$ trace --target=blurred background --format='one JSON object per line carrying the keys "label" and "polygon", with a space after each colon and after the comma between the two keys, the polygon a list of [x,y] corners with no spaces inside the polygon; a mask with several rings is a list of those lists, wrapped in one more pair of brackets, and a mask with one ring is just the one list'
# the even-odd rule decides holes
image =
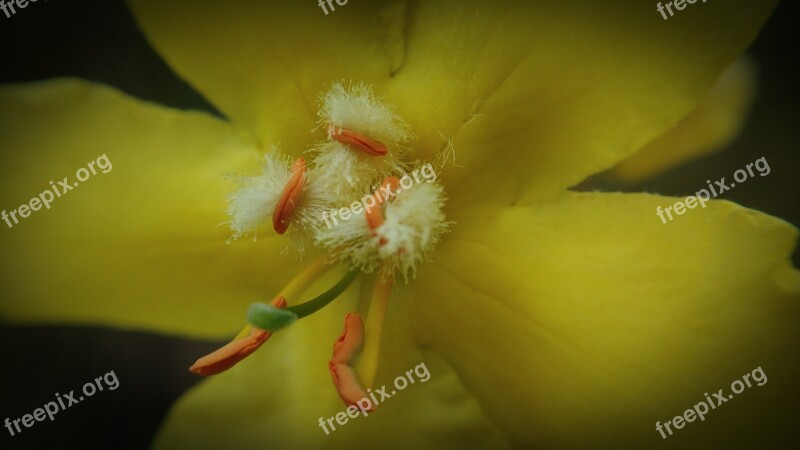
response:
{"label": "blurred background", "polygon": [[[94,327],[66,326],[22,326],[0,322],[0,415],[0,420],[19,417],[52,400],[55,392],[68,392],[113,369],[120,382],[118,390],[98,392],[90,399],[59,414],[56,421],[39,423],[12,438],[3,428],[0,448],[58,448],[71,449],[146,448],[173,401],[200,379],[186,370],[196,358],[218,347],[221,343],[190,341],[177,337]],[[141,35],[122,0],[61,1],[33,3],[10,18],[0,14],[0,83],[23,82],[61,76],[72,76],[109,84],[137,97],[180,109],[199,109],[218,114],[206,101],[170,72]],[[800,181],[797,175],[800,168],[800,93],[796,82],[800,76],[796,5],[783,1],[749,52],[758,65],[759,81],[758,95],[740,136],[723,151],[683,165],[636,184],[621,184],[601,175],[586,181],[578,189],[660,193],[666,195],[688,195],[705,186],[705,179],[717,180],[766,155],[772,172],[767,177],[756,177],[724,194],[724,198],[787,220],[800,226]],[[795,265],[800,265],[800,251],[793,254]]]}

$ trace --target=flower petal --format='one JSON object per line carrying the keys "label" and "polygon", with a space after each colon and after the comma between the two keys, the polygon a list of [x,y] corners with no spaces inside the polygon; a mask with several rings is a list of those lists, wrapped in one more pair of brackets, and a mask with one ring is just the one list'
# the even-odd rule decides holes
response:
{"label": "flower petal", "polygon": [[361,81],[373,84],[387,79],[402,56],[402,25],[403,1],[349,2],[326,15],[316,2],[247,0],[223,6],[217,1],[180,0],[167,3],[155,0],[130,0],[130,5],[139,24],[149,40],[174,70],[201,92],[226,115],[255,134],[262,143],[281,141],[291,154],[298,155],[317,139],[325,139],[325,129],[311,135],[317,119],[317,95],[338,79]]}
{"label": "flower petal", "polygon": [[452,216],[459,224],[437,250],[435,265],[427,265],[400,301],[412,303],[412,322],[422,345],[440,353],[453,365],[463,382],[517,447],[566,448],[656,448],[662,440],[654,423],[668,421],[704,399],[704,392],[730,391],[730,382],[761,366],[769,379],[769,387],[751,388],[700,424],[691,424],[677,434],[681,448],[707,448],[710,434],[718,447],[780,447],[799,417],[795,404],[800,368],[796,356],[800,330],[796,326],[800,312],[800,274],[787,261],[798,236],[795,228],[782,221],[725,201],[713,201],[664,225],[655,214],[655,206],[673,203],[675,199],[646,195],[568,193],[553,202],[529,208],[518,207],[500,211],[487,205]]}
{"label": "flower petal", "polygon": [[[368,283],[355,282],[342,296],[322,310],[276,333],[264,347],[228,371],[203,382],[183,396],[173,407],[155,442],[155,449],[194,448],[232,448],[244,450],[271,447],[293,449],[321,448],[340,449],[367,448],[421,448],[425,449],[470,448],[509,448],[504,439],[465,390],[447,362],[434,354],[421,351],[413,341],[404,304],[390,303],[384,336],[382,358],[376,380],[377,385],[387,385],[385,392],[391,396],[379,404],[378,410],[365,416],[360,411],[343,426],[333,418],[346,410],[331,382],[328,364],[331,354],[331,343],[341,335],[342,318],[347,312],[358,311],[358,297],[370,291]],[[394,377],[405,376],[410,370],[415,381],[399,392],[394,385]],[[311,290],[321,290],[337,281],[342,273],[325,275]],[[430,374],[427,379],[412,371],[423,362]],[[328,435],[319,424],[320,419],[333,421],[334,430],[326,423]]]}
{"label": "flower petal", "polygon": [[696,107],[722,71],[749,45],[777,2],[749,0],[735,3],[712,2],[695,5],[665,23],[653,4],[634,0],[623,0],[612,3],[584,0],[567,2],[518,1],[419,1],[409,11],[405,61],[388,86],[387,100],[398,104],[398,111],[420,138],[417,155],[429,159],[445,143],[440,134],[451,139],[455,165],[442,176],[454,204],[490,198],[503,201],[532,200],[555,195],[593,174],[612,167],[666,131]]}
{"label": "flower petal", "polygon": [[377,95],[385,95],[420,138],[415,148],[417,158],[432,159],[450,138],[460,169],[450,167],[444,179],[454,202],[500,197],[504,200],[545,198],[617,164],[669,129],[698,106],[720,73],[748,46],[776,4],[775,0],[745,0],[734,6],[720,2],[699,5],[666,23],[654,7],[635,0],[623,0],[612,8],[602,2],[583,0],[571,2],[498,2],[433,0],[406,5],[402,0],[347,4],[326,15],[315,2],[243,1],[222,9],[216,1],[179,1],[131,0],[133,11],[148,38],[174,69],[213,101],[223,112],[255,133],[261,141],[284,140],[296,154],[316,138],[308,132],[314,126],[315,96],[339,78],[374,84]]}
{"label": "flower petal", "polygon": [[675,126],[614,168],[611,174],[626,182],[636,182],[688,161],[720,150],[734,139],[742,126],[755,95],[756,74],[755,63],[748,59],[742,58],[728,68],[717,81],[700,106],[683,119]]}
{"label": "flower petal", "polygon": [[113,89],[75,80],[59,80],[0,88],[0,179],[2,207],[9,212],[52,187],[49,182],[68,177],[68,185],[76,182],[77,172],[104,154],[110,163],[107,173],[100,171],[52,202],[49,210],[43,207],[11,228],[2,222],[3,275],[0,315],[5,320],[32,322],[82,322],[151,329],[218,337],[240,329],[249,302],[272,297],[298,268],[297,262],[277,255],[286,242],[270,236],[255,243],[246,239],[225,245],[230,232],[225,225],[225,196],[232,187],[225,174],[258,169],[258,147],[237,129],[205,114],[170,110],[130,98]]}

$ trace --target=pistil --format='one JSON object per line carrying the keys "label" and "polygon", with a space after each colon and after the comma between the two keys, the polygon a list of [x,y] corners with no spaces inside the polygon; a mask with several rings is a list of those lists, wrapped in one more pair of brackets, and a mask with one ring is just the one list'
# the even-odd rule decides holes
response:
{"label": "pistil", "polygon": [[262,303],[253,303],[247,313],[248,320],[253,326],[274,332],[292,323],[296,320],[310,315],[318,311],[341,295],[344,291],[354,280],[361,271],[357,269],[352,269],[336,284],[327,291],[313,299],[303,303],[286,308],[277,308],[273,305],[269,305]]}

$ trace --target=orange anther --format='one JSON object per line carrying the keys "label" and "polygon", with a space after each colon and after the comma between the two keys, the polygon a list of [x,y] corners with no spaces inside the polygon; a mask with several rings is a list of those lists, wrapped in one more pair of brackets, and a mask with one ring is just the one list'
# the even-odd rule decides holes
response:
{"label": "orange anther", "polygon": [[300,200],[305,180],[306,167],[303,158],[299,158],[291,165],[292,174],[283,190],[274,210],[272,219],[274,230],[279,234],[285,233],[291,221],[292,216],[296,207]]}
{"label": "orange anther", "polygon": [[353,131],[333,126],[330,126],[328,131],[331,138],[339,142],[350,145],[370,155],[377,156],[383,156],[388,153],[388,149],[386,145],[378,141],[369,138],[363,135]]}
{"label": "orange anther", "polygon": [[385,178],[381,184],[381,187],[387,187],[392,192],[397,192],[401,184],[400,179],[394,176],[390,176]]}
{"label": "orange anther", "polygon": [[[253,327],[250,335],[246,337],[232,341],[215,351],[197,360],[189,369],[193,373],[203,376],[215,375],[229,369],[242,360],[251,354],[267,341],[272,333],[255,327]],[[286,301],[284,297],[277,297],[271,302],[274,307],[281,308],[286,307]]]}
{"label": "orange anther", "polygon": [[[375,230],[384,223],[382,202],[390,199],[387,197],[382,197],[382,194],[387,191],[396,192],[400,185],[400,181],[397,177],[391,176],[384,179],[381,184],[381,187],[377,190],[372,195],[375,200],[376,205],[381,205],[365,211],[365,216],[368,227],[373,233],[375,236]],[[380,245],[383,245],[387,242],[385,238],[380,238]]]}
{"label": "orange anther", "polygon": [[[338,393],[346,405],[354,405],[360,400],[366,398],[368,394],[362,386],[354,369],[351,365],[352,361],[361,351],[364,338],[364,331],[363,322],[358,314],[348,313],[345,318],[345,327],[343,333],[333,346],[333,355],[329,363],[329,370]],[[376,409],[372,405],[368,411]]]}
{"label": "orange anther", "polygon": [[[365,217],[367,222],[368,228],[374,232],[374,231],[383,224],[384,220],[382,213],[382,207],[380,206],[376,206],[365,211]],[[378,200],[376,194],[372,194],[373,198],[374,198],[377,205]]]}

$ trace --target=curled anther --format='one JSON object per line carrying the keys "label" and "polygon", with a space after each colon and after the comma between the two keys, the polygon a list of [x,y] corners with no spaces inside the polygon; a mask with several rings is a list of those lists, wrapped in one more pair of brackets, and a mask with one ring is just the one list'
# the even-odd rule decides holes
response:
{"label": "curled anther", "polygon": [[388,149],[386,145],[379,141],[371,139],[357,132],[338,127],[331,125],[328,129],[329,137],[341,143],[347,144],[367,154],[374,156],[384,156],[388,153]]}
{"label": "curled anther", "polygon": [[[215,375],[229,369],[254,352],[270,338],[272,332],[265,330],[253,326],[249,335],[232,341],[215,351],[199,359],[191,366],[189,370],[197,375],[206,376]],[[272,306],[276,308],[285,308],[287,303],[284,297],[278,296],[272,302]]]}
{"label": "curled anther", "polygon": [[295,210],[300,201],[305,180],[306,167],[305,162],[302,158],[298,158],[291,166],[292,174],[287,182],[275,207],[272,218],[274,231],[279,234],[284,234],[288,228]]}
{"label": "curled anther", "polygon": [[[335,343],[333,347],[333,354],[329,364],[329,370],[336,389],[341,399],[348,406],[355,405],[360,400],[366,398],[368,394],[362,385],[355,370],[352,366],[353,360],[361,352],[364,340],[364,327],[361,318],[358,314],[348,313],[345,318],[345,325],[343,333]],[[377,409],[372,403],[368,411]]]}

